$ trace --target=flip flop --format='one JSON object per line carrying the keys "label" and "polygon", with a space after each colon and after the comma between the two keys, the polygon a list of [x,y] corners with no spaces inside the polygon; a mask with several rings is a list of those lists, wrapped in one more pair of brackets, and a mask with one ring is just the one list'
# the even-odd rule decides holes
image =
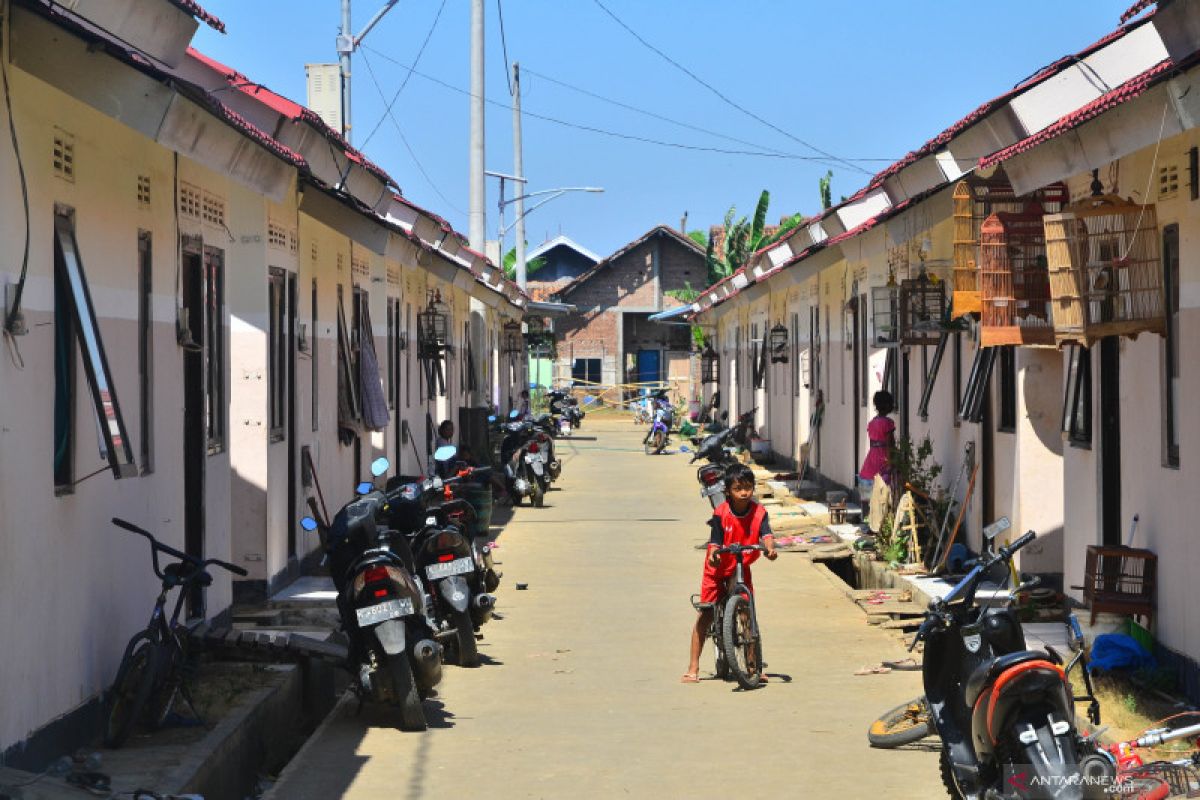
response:
{"label": "flip flop", "polygon": [[891,668],[882,665],[872,666],[865,665],[854,672],[853,675],[858,676],[865,676],[877,674],[885,674],[890,672]]}
{"label": "flip flop", "polygon": [[698,683],[700,679],[699,678],[697,673],[685,673],[681,678],[681,683]]}
{"label": "flip flop", "polygon": [[893,670],[906,671],[920,671],[921,665],[916,662],[916,660],[910,657],[895,661],[885,661],[881,662],[882,666]]}

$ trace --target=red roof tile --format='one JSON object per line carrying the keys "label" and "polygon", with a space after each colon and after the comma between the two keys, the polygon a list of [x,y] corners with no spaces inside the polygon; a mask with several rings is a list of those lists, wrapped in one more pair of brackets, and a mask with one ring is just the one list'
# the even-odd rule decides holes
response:
{"label": "red roof tile", "polygon": [[1132,19],[1142,13],[1148,7],[1157,3],[1157,0],[1138,0],[1133,5],[1122,14],[1120,21],[1124,23]]}

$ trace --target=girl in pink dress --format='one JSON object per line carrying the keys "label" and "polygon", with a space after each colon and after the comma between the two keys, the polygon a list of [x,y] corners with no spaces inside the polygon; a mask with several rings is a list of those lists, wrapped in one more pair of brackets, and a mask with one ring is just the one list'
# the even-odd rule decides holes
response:
{"label": "girl in pink dress", "polygon": [[859,472],[859,485],[860,501],[865,507],[869,502],[876,474],[881,474],[884,480],[890,480],[889,454],[895,443],[895,423],[888,417],[894,410],[894,401],[892,395],[886,391],[875,392],[873,402],[877,415],[868,423],[867,430],[870,447]]}

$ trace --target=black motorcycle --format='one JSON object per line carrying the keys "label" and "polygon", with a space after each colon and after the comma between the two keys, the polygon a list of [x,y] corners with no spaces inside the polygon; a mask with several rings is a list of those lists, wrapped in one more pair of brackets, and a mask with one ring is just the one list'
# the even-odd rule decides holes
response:
{"label": "black motorcycle", "polygon": [[756,409],[752,409],[739,417],[738,424],[732,428],[726,428],[702,437],[696,437],[692,440],[696,449],[689,464],[702,459],[708,462],[697,469],[697,479],[701,487],[701,496],[707,498],[714,509],[725,501],[724,488],[724,475],[729,466],[738,462],[733,451],[738,447],[745,447],[749,441],[747,437]]}
{"label": "black motorcycle", "polygon": [[548,393],[549,406],[551,414],[556,416],[557,421],[555,426],[559,435],[569,436],[574,429],[580,428],[585,414],[578,406],[578,399],[561,390],[553,390]]}
{"label": "black motorcycle", "polygon": [[[349,640],[348,667],[356,679],[352,685],[362,699],[394,706],[401,711],[401,727],[406,730],[424,730],[428,726],[421,700],[432,695],[442,676],[443,651],[427,616],[426,591],[416,574],[414,557],[406,537],[399,531],[379,523],[387,498],[368,481],[357,486],[358,498],[340,509],[327,530],[311,517],[301,519],[302,528],[320,533],[337,593],[337,605],[345,634]],[[387,471],[387,459],[379,459],[371,468],[376,477]]]}
{"label": "black motorcycle", "polygon": [[499,460],[506,478],[506,488],[514,506],[519,505],[527,496],[533,506],[540,507],[544,505],[544,496],[550,482],[550,465],[557,462],[552,459],[549,436],[536,428],[532,422],[527,420],[506,422],[499,455]]}
{"label": "black motorcycle", "polygon": [[[1079,777],[1079,757],[1090,747],[1075,728],[1073,693],[1057,654],[1027,649],[1019,619],[1013,609],[1012,597],[1032,584],[1017,585],[1000,605],[986,606],[975,603],[980,582],[999,568],[1004,570],[1001,588],[1007,585],[1012,555],[1033,540],[1036,534],[1032,531],[992,555],[985,555],[944,598],[932,602],[912,644],[925,641],[922,671],[925,691],[933,721],[942,742],[941,777],[950,797],[971,800],[1025,799],[1030,797],[1083,798]],[[993,525],[987,532],[993,538],[997,532]]]}

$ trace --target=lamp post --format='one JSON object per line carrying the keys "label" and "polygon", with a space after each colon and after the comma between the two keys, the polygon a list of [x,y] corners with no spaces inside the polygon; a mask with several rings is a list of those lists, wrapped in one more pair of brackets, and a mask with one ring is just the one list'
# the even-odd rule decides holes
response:
{"label": "lamp post", "polygon": [[347,142],[351,142],[351,56],[365,37],[382,18],[386,14],[395,6],[398,0],[387,0],[386,4],[374,15],[361,32],[356,35],[352,33],[351,22],[350,0],[341,0],[341,25],[336,41],[336,47],[339,57],[341,76],[341,88],[342,134]]}
{"label": "lamp post", "polygon": [[[500,179],[500,191],[498,205],[499,214],[498,237],[500,266],[502,270],[504,256],[503,243],[505,235],[528,215],[540,207],[562,195],[571,192],[604,193],[603,187],[561,187],[522,194],[509,199],[505,199],[505,181],[512,181],[522,184],[528,183],[526,178],[487,170],[486,175]],[[509,205],[538,197],[543,198],[527,209],[520,211],[515,219],[506,226],[504,222],[504,209]],[[525,266],[522,249],[518,247],[518,259],[516,265],[517,283],[523,291],[526,287]]]}

